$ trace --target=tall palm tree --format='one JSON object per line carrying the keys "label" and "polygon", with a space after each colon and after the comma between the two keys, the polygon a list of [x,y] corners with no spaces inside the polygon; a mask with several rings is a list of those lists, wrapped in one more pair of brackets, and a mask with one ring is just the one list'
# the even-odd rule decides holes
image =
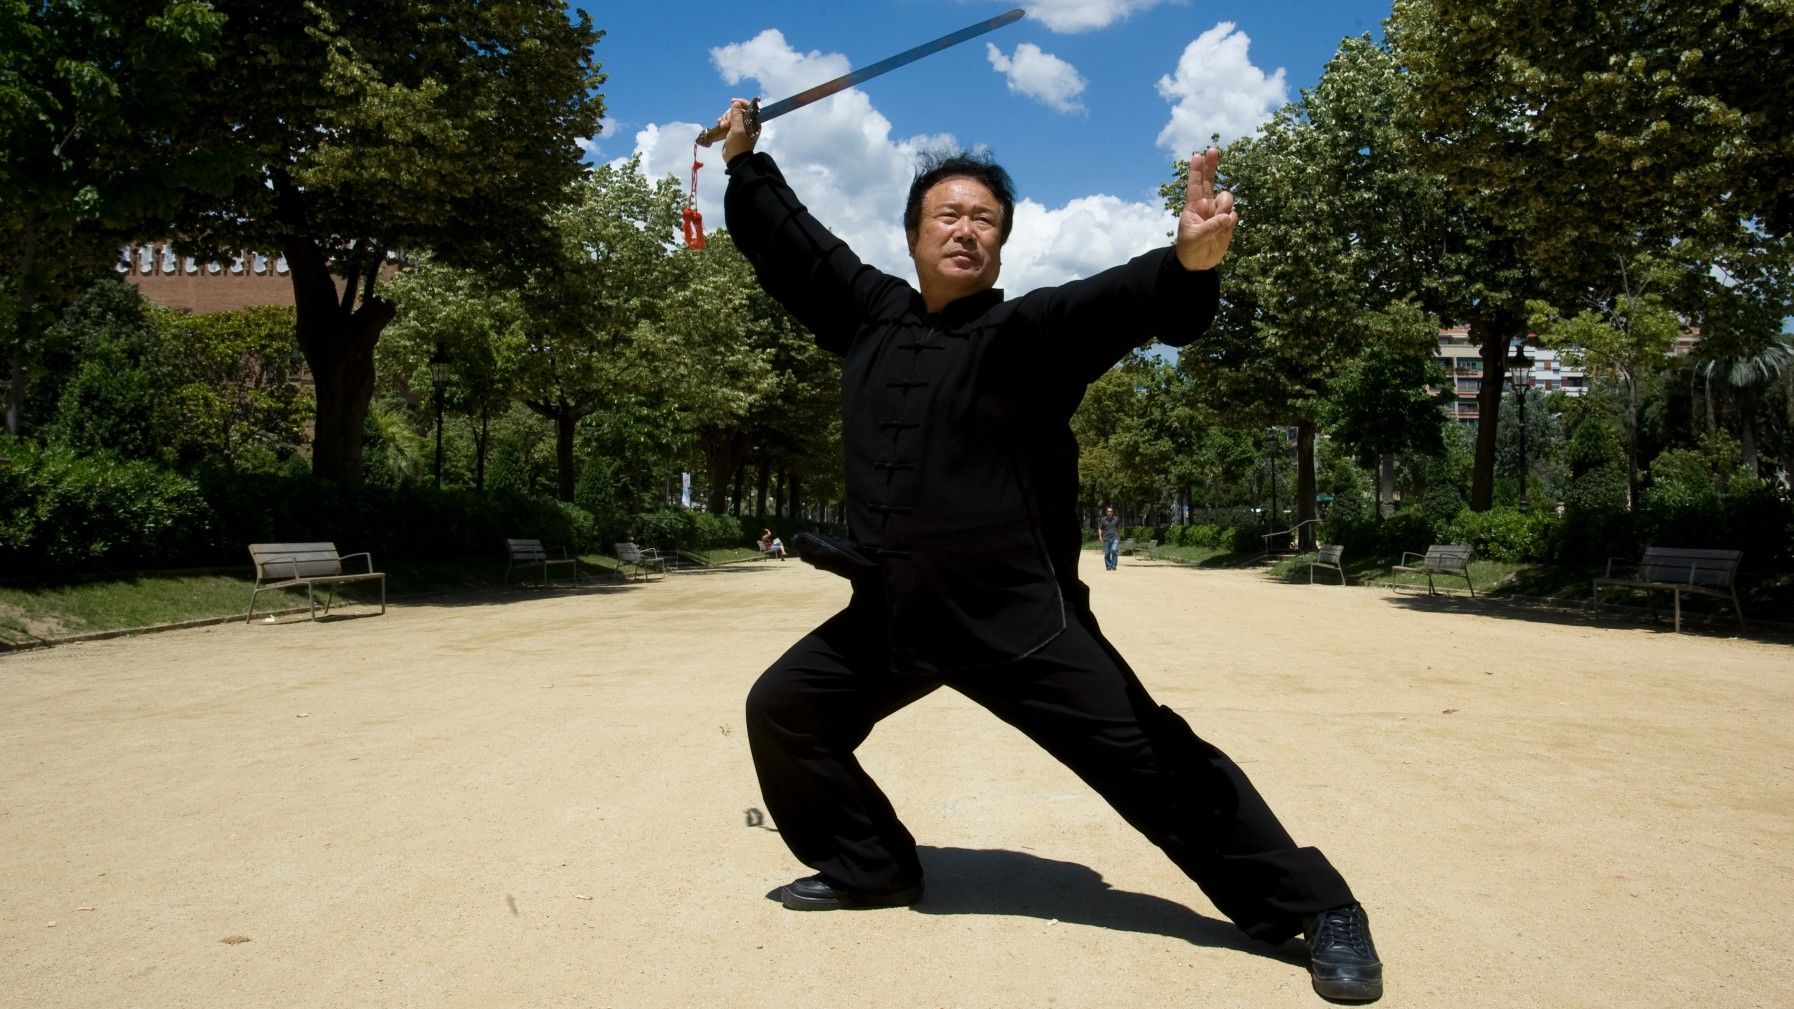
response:
{"label": "tall palm tree", "polygon": [[1707,384],[1710,403],[1715,380],[1735,391],[1741,419],[1739,436],[1743,464],[1752,475],[1757,473],[1758,462],[1753,416],[1762,392],[1794,365],[1794,335],[1784,332],[1772,336],[1758,348],[1713,357],[1697,364],[1697,371]]}

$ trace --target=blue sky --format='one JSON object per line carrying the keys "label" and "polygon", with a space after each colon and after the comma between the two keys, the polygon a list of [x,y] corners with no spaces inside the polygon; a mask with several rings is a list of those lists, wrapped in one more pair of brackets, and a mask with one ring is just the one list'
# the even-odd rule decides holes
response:
{"label": "blue sky", "polygon": [[[1027,6],[1027,19],[767,124],[762,141],[815,213],[869,261],[900,276],[911,276],[898,221],[916,150],[943,143],[988,148],[1012,172],[1022,197],[1000,284],[1011,294],[1098,271],[1166,240],[1171,222],[1155,194],[1174,158],[1218,132],[1224,141],[1253,132],[1276,107],[1313,85],[1343,36],[1380,32],[1390,0],[1218,2],[1214,0],[1044,0]],[[688,177],[692,137],[736,96],[773,100],[1018,5],[1000,0],[864,0],[842,4],[786,0],[699,1],[680,4],[585,4],[604,36],[596,50],[607,74],[605,127],[590,143],[590,160],[607,162],[640,153],[649,174]],[[710,228],[720,227],[723,174],[715,152],[705,152],[698,204]]]}

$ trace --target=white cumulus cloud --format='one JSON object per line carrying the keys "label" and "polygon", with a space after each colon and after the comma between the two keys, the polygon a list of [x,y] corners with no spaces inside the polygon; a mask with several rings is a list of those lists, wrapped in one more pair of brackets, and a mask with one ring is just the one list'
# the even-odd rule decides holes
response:
{"label": "white cumulus cloud", "polygon": [[1017,203],[1015,228],[1003,252],[1002,288],[1011,296],[1034,289],[1088,276],[1124,262],[1148,250],[1169,245],[1174,220],[1162,206],[1126,201],[1105,194],[1077,198],[1054,210],[1025,197]]}
{"label": "white cumulus cloud", "polygon": [[1086,82],[1073,65],[1031,43],[1020,43],[1012,56],[1006,55],[994,44],[986,43],[987,58],[994,69],[1005,76],[1009,90],[1037,100],[1060,112],[1082,112],[1085,108],[1078,99],[1086,87]]}
{"label": "white cumulus cloud", "polygon": [[1211,134],[1219,133],[1223,143],[1255,132],[1289,97],[1283,68],[1268,77],[1249,58],[1250,38],[1224,20],[1187,45],[1173,74],[1161,77],[1156,87],[1160,95],[1173,104],[1170,120],[1157,137],[1158,146],[1181,158],[1209,144]]}
{"label": "white cumulus cloud", "polygon": [[1029,16],[1057,33],[1075,33],[1103,28],[1136,12],[1153,8],[1169,0],[1036,0],[1028,6]]}
{"label": "white cumulus cloud", "polygon": [[[921,151],[957,145],[947,134],[892,138],[891,125],[862,92],[850,90],[765,124],[758,147],[775,157],[790,184],[812,213],[869,264],[915,283],[902,229],[902,207]],[[1153,247],[1168,244],[1172,220],[1162,207],[1093,194],[1052,209],[1025,198],[1017,206],[1015,229],[1003,252],[1004,266],[999,283],[1010,296],[1095,273]],[[797,53],[777,31],[768,30],[747,41],[712,50],[713,62],[729,85],[755,84],[738,90],[738,95],[793,93],[847,71],[847,60],[839,54]],[[673,174],[684,184],[689,180],[693,140],[701,128],[699,123],[674,122],[648,125],[635,133],[635,151],[650,178]],[[722,197],[727,181],[718,147],[698,150],[702,162],[697,203],[708,231],[723,227]]]}

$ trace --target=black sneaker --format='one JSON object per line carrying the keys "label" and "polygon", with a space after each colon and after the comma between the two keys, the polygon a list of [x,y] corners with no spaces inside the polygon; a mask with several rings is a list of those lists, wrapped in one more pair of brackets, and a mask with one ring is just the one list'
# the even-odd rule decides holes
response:
{"label": "black sneaker", "polygon": [[1324,998],[1337,1001],[1366,1002],[1379,999],[1383,992],[1382,968],[1368,926],[1367,914],[1359,904],[1353,904],[1328,910],[1305,920],[1305,935],[1311,959],[1310,970],[1314,991]]}

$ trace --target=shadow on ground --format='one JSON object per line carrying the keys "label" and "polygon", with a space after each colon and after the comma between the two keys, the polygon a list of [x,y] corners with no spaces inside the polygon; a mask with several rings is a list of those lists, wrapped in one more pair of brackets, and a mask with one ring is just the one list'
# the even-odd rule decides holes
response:
{"label": "shadow on ground", "polygon": [[1083,865],[1010,850],[923,846],[918,849],[927,882],[926,896],[911,909],[918,913],[938,915],[970,914],[1016,916],[1172,937],[1198,946],[1233,949],[1297,965],[1305,963],[1297,941],[1274,947],[1249,939],[1228,921],[1207,917],[1167,898],[1113,888],[1099,873]]}
{"label": "shadow on ground", "polygon": [[[1646,606],[1602,602],[1601,617],[1595,618],[1588,602],[1487,595],[1480,593],[1474,598],[1462,593],[1427,595],[1424,590],[1384,588],[1393,604],[1419,612],[1454,612],[1564,626],[1594,627],[1675,633],[1667,600],[1654,613]],[[1684,600],[1681,633],[1694,636],[1735,638],[1779,645],[1794,644],[1794,629],[1782,622],[1773,622],[1747,616],[1747,629],[1741,631],[1729,604],[1709,607],[1704,599]]]}

